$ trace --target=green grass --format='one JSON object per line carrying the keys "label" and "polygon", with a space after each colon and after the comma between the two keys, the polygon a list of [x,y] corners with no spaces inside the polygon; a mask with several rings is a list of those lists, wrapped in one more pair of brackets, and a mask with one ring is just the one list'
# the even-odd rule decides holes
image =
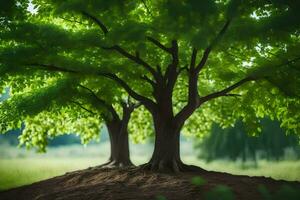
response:
{"label": "green grass", "polygon": [[[3,190],[33,183],[38,181],[65,174],[67,172],[73,171],[99,165],[106,162],[108,160],[109,150],[109,145],[105,143],[100,145],[91,145],[87,147],[83,147],[82,145],[72,145],[64,147],[49,148],[46,154],[38,154],[33,151],[27,151],[23,149],[17,149],[16,147],[6,146],[0,146],[0,190]],[[136,165],[146,162],[149,158],[151,151],[146,150],[149,155],[145,156],[146,153],[142,151],[136,152],[133,160]],[[141,148],[144,150],[148,148]],[[134,147],[138,149],[140,147]]]}
{"label": "green grass", "polygon": [[242,166],[241,164],[227,161],[215,161],[210,163],[206,163],[202,161],[189,162],[197,165],[207,170],[214,171],[225,172],[237,175],[241,175],[258,176],[270,177],[277,180],[300,181],[300,161],[285,161],[275,162],[260,160],[257,168],[252,167]]}
{"label": "green grass", "polygon": [[100,160],[95,160],[79,158],[78,159],[74,158],[68,159],[64,158],[60,159],[48,158],[43,159],[39,158],[16,158],[12,159],[0,159],[0,190],[2,190],[32,183],[41,180],[56,176],[61,175],[67,172],[86,168],[90,166],[94,166],[98,164]]}
{"label": "green grass", "polygon": [[[78,145],[55,148],[49,148],[47,154],[37,154],[32,151],[27,151],[13,147],[5,146],[0,146],[0,190],[3,190],[29,184],[38,181],[65,174],[67,172],[86,168],[98,165],[106,161],[109,154],[109,145],[105,143],[100,145],[92,145],[85,147]],[[192,149],[191,145],[181,145],[184,153],[182,156],[184,162],[191,164],[200,166],[206,170],[226,172],[239,175],[262,176],[271,177],[280,180],[300,181],[300,161],[267,162],[262,160],[258,162],[258,168],[244,167],[237,162],[221,161],[215,161],[210,163],[206,163],[197,159]],[[131,145],[132,160],[137,165],[147,162],[151,156],[152,150],[150,145]]]}
{"label": "green grass", "polygon": [[[29,184],[38,181],[61,175],[67,172],[98,165],[103,162],[105,162],[105,159],[83,158],[14,158],[12,159],[0,159],[0,190],[3,190]],[[296,180],[300,181],[300,161],[285,161],[277,163],[262,161],[259,162],[259,168],[254,168],[242,169],[240,166],[234,163],[225,161],[216,161],[208,164],[204,162],[194,160],[191,158],[185,159],[191,163],[196,164],[208,170],[228,172],[234,174],[244,174],[252,176],[262,176],[271,177],[275,179],[292,180]],[[138,157],[134,157],[133,160],[139,164],[142,158]]]}

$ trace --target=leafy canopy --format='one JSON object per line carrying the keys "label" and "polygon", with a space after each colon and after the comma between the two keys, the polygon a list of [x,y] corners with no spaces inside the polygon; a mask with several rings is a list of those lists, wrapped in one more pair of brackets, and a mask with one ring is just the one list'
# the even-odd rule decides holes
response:
{"label": "leafy canopy", "polygon": [[[97,90],[102,87],[103,74],[110,73],[117,75],[135,92],[154,101],[153,90],[151,86],[152,74],[138,62],[133,62],[128,56],[134,56],[166,73],[172,59],[153,39],[169,47],[175,38],[179,48],[179,65],[182,70],[174,87],[172,99],[174,113],[178,113],[187,102],[189,73],[185,69],[189,66],[193,47],[199,51],[195,61],[199,61],[209,44],[214,46],[206,64],[199,75],[198,84],[198,93],[202,97],[230,86],[246,77],[254,79],[235,89],[231,94],[207,102],[193,114],[185,124],[183,133],[201,136],[209,130],[213,121],[224,127],[232,126],[236,120],[241,118],[251,133],[259,133],[259,119],[267,116],[280,121],[282,127],[300,133],[299,117],[300,103],[299,71],[300,29],[299,14],[300,2],[277,0],[272,1],[212,0],[197,1],[193,0],[122,1],[92,0],[85,1],[77,0],[58,1],[54,0],[34,0],[33,2],[38,8],[37,14],[11,20],[1,32],[0,55],[1,87],[12,87],[13,94],[17,94],[30,87],[35,91],[49,79],[59,77],[63,79],[67,76],[75,77],[82,83],[91,84],[92,88]],[[226,22],[230,22],[227,30],[221,38],[217,35]],[[110,89],[116,88],[120,89],[119,85],[111,85]]]}

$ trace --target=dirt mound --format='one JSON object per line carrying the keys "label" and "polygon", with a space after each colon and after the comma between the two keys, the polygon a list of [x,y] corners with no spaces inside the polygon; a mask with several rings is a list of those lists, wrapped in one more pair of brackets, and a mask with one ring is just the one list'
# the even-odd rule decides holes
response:
{"label": "dirt mound", "polygon": [[271,192],[277,191],[283,185],[289,185],[294,188],[300,189],[300,182],[275,181],[269,178],[257,177],[239,176],[222,173],[205,171],[172,175],[168,174],[155,173],[147,171],[141,171],[136,168],[118,169],[107,169],[91,168],[85,170],[77,171],[26,186],[21,187],[2,192],[0,194],[0,200],[102,200],[151,200],[159,199],[176,200],[189,200],[206,199],[209,192],[216,188],[226,188],[219,185],[227,186],[231,189],[235,199],[252,200],[262,199],[262,196],[258,189],[258,185],[263,185]]}

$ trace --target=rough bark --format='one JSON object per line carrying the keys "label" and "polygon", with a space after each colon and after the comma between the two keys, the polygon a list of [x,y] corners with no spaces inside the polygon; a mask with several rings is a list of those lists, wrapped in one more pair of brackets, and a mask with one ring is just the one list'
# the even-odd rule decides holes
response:
{"label": "rough bark", "polygon": [[128,133],[127,129],[123,131],[121,131],[122,127],[122,121],[111,121],[106,124],[107,126],[110,140],[111,150],[109,160],[110,161],[100,166],[103,167],[111,168],[116,167],[124,167],[131,166],[133,165],[130,159],[129,148]]}
{"label": "rough bark", "polygon": [[106,123],[109,135],[111,147],[111,152],[110,157],[108,162],[100,166],[103,167],[109,168],[120,167],[124,167],[133,166],[133,164],[130,159],[129,145],[128,134],[128,125],[130,117],[131,114],[134,109],[134,105],[129,105],[124,103],[122,106],[123,108],[123,114],[122,119],[116,118],[111,119],[113,120],[106,120]]}
{"label": "rough bark", "polygon": [[202,170],[201,168],[194,166],[184,164],[181,160],[180,155],[180,131],[181,127],[179,127],[171,121],[163,120],[160,116],[154,115],[154,123],[156,135],[155,139],[154,150],[150,161],[147,163],[141,166],[142,169],[154,171],[175,173],[180,172],[184,172]]}

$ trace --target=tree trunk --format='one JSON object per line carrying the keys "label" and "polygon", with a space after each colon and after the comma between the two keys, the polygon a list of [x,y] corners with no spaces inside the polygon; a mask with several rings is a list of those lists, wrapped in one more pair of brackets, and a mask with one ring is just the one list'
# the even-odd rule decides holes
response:
{"label": "tree trunk", "polygon": [[151,160],[148,163],[141,166],[143,170],[144,169],[153,171],[166,172],[178,172],[193,171],[200,170],[202,169],[195,166],[186,165],[182,162],[180,156],[180,130],[182,129],[177,127],[172,124],[160,119],[163,119],[159,117],[154,119],[155,133],[155,144],[154,149]]}
{"label": "tree trunk", "polygon": [[129,148],[128,133],[127,128],[125,129],[122,128],[124,121],[122,120],[118,121],[114,121],[108,122],[106,123],[109,135],[111,147],[110,157],[108,162],[100,166],[109,168],[118,167],[126,167],[131,166],[133,165],[130,159]]}
{"label": "tree trunk", "polygon": [[169,171],[173,171],[177,172],[180,171],[180,164],[181,162],[179,150],[180,146],[179,137],[179,133],[176,132],[172,130],[161,130],[158,132],[156,132],[156,134],[154,150],[152,157],[150,161],[151,165],[151,170],[158,171],[168,172]]}

